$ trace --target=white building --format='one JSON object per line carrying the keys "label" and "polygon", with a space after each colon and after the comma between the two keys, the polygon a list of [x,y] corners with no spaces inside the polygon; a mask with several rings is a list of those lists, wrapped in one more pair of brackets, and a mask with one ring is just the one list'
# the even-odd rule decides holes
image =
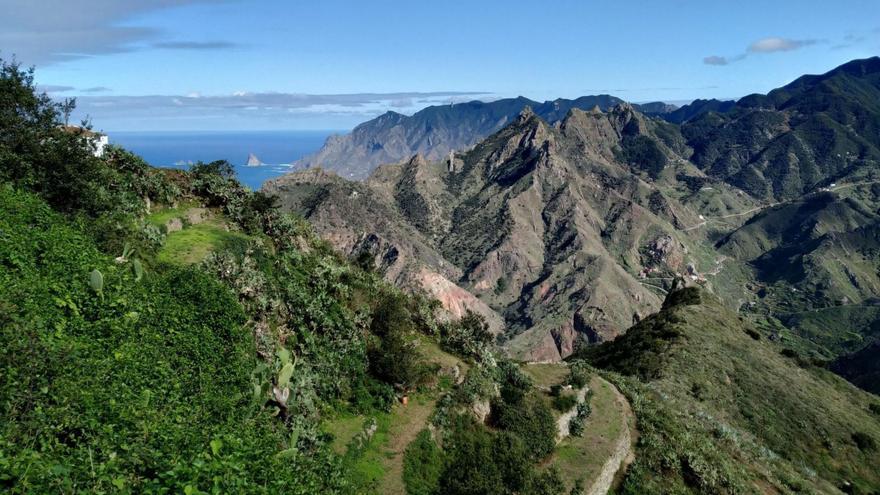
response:
{"label": "white building", "polygon": [[65,125],[60,127],[64,132],[81,135],[87,138],[94,148],[93,153],[95,157],[102,157],[106,148],[109,144],[109,137],[105,134],[94,131],[80,126],[70,125]]}

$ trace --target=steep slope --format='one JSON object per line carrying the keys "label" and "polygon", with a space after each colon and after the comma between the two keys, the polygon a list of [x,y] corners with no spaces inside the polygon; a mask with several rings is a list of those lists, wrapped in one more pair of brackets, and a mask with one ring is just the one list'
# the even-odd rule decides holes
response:
{"label": "steep slope", "polygon": [[[875,394],[880,395],[880,340],[878,340],[859,351],[850,355],[839,358],[832,364],[831,369],[856,385],[866,390]],[[878,406],[876,411],[880,411],[880,406]],[[876,323],[880,323],[879,319]]]}
{"label": "steep slope", "polygon": [[725,180],[757,197],[790,199],[832,182],[877,174],[877,164],[880,159],[880,58],[874,58],[852,61],[822,75],[802,77],[788,85],[764,95],[750,95],[739,100],[734,107],[723,113],[709,112],[683,123],[682,130],[694,152],[693,161],[709,174]]}
{"label": "steep slope", "polygon": [[[388,277],[410,287],[430,287],[424,273],[438,273],[505,318],[507,349],[521,359],[556,360],[572,352],[577,340],[598,341],[609,339],[660,306],[658,297],[674,276],[699,276],[699,267],[712,258],[702,245],[697,209],[709,204],[723,212],[742,203],[725,185],[713,182],[681,157],[689,152],[672,124],[646,118],[624,103],[608,111],[571,109],[564,120],[551,126],[528,108],[508,126],[466,151],[438,163],[415,157],[401,163],[379,167],[364,184],[354,184],[335,178],[331,181],[337,193],[312,194],[309,176],[327,175],[313,171],[288,175],[269,184],[266,190],[281,195],[284,204],[310,218],[325,237],[346,252],[357,254],[352,235],[381,238],[399,252],[412,252],[395,268],[384,267]],[[692,183],[714,183],[716,200],[710,203]],[[431,247],[415,250],[412,243]],[[361,191],[353,203],[351,191]],[[348,207],[347,214],[330,213]]]}
{"label": "steep slope", "polygon": [[788,493],[793,492],[844,493],[874,493],[880,486],[880,458],[876,454],[874,441],[880,440],[880,416],[872,412],[879,407],[877,398],[856,388],[822,368],[815,367],[788,351],[784,352],[761,333],[706,292],[691,288],[670,294],[660,312],[640,322],[615,341],[588,349],[581,355],[600,368],[633,378],[616,378],[635,407],[641,436],[634,462],[623,485],[624,493]]}
{"label": "steep slope", "polygon": [[876,311],[871,301],[880,296],[880,216],[878,212],[880,188],[877,184],[862,184],[813,194],[766,209],[717,242],[716,247],[725,255],[748,264],[753,280],[754,303],[744,308],[752,312],[772,314],[797,333],[818,345],[824,357],[832,358],[842,353],[855,351],[865,344],[863,338],[871,338],[876,332],[870,322],[876,318]]}
{"label": "steep slope", "polygon": [[334,174],[315,168],[269,182],[263,187],[267,192],[279,196],[282,207],[306,217],[316,230],[337,249],[357,259],[359,263],[382,273],[386,279],[404,288],[423,290],[441,302],[452,317],[459,318],[469,310],[484,315],[494,333],[500,332],[503,326],[502,318],[487,305],[454,283],[461,277],[461,270],[447,261],[426,236],[404,218],[393,206],[384,200],[381,191],[375,191],[363,183],[347,181]]}
{"label": "steep slope", "polygon": [[709,112],[725,113],[735,107],[735,101],[731,100],[718,100],[713,98],[708,100],[698,99],[686,105],[666,112],[659,113],[658,115],[668,122],[680,124]]}
{"label": "steep slope", "polygon": [[[419,154],[430,160],[443,159],[451,150],[463,150],[510,123],[523,108],[529,106],[544,119],[552,122],[562,119],[572,108],[589,109],[597,106],[603,110],[624,102],[620,99],[609,95],[582,96],[574,100],[560,99],[539,103],[523,97],[502,99],[490,102],[474,101],[463,103],[428,107],[410,116],[389,112],[357,126],[350,134],[331,136],[320,150],[293,163],[296,168],[300,169],[318,166],[335,172],[342,177],[360,180],[366,178],[378,165],[397,162]],[[646,104],[651,108],[657,108],[657,104]]]}

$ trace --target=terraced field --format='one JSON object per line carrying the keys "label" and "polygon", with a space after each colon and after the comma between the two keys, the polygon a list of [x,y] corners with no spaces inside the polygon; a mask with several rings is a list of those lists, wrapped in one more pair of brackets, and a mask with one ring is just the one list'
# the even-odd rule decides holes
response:
{"label": "terraced field", "polygon": [[[545,463],[545,467],[555,466],[559,469],[569,490],[579,485],[585,494],[605,494],[632,459],[632,447],[636,437],[635,420],[628,402],[613,385],[597,375],[593,375],[587,386],[593,392],[589,399],[592,412],[587,421],[583,435],[579,437],[567,436],[561,440],[554,453]],[[569,374],[566,364],[532,364],[524,366],[524,370],[534,379],[537,386],[548,389],[553,385],[560,383]]]}

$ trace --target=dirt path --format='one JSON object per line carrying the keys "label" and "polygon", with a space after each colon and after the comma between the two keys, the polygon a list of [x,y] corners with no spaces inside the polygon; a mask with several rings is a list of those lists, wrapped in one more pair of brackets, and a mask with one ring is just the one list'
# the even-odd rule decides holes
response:
{"label": "dirt path", "polygon": [[385,469],[383,478],[378,488],[377,493],[392,495],[405,495],[406,491],[403,479],[403,462],[405,449],[425,426],[436,404],[435,399],[420,404],[413,401],[406,406],[399,404],[394,407],[393,414],[395,418],[392,422],[392,427],[389,433],[389,442],[384,449],[385,458],[383,462]]}
{"label": "dirt path", "polygon": [[635,418],[628,401],[619,391],[616,387],[603,379],[598,378],[610,386],[616,401],[624,413],[621,417],[622,424],[622,432],[615,445],[613,453],[604,463],[598,476],[584,493],[588,495],[606,495],[612,487],[616,480],[620,479],[628,467],[635,459],[634,448],[637,432],[635,428]]}

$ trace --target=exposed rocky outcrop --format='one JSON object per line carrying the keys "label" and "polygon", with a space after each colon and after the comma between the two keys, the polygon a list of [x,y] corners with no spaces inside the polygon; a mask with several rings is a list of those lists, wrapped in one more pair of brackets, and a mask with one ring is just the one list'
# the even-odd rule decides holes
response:
{"label": "exposed rocky outcrop", "polygon": [[249,153],[246,164],[246,166],[259,166],[263,165],[263,163],[255,154],[251,153]]}

